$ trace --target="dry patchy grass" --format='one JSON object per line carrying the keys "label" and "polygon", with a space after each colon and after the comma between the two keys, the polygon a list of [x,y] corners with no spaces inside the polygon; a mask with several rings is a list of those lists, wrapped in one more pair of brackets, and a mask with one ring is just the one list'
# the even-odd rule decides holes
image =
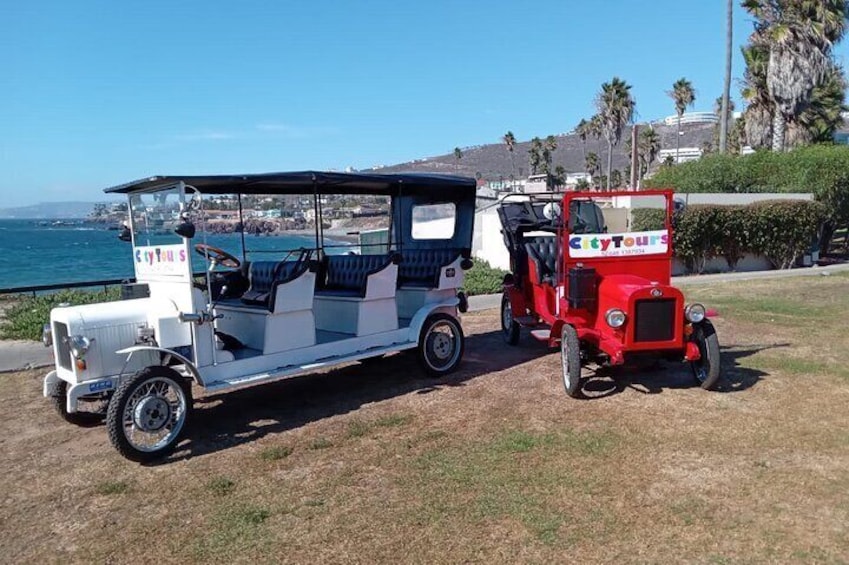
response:
{"label": "dry patchy grass", "polygon": [[29,371],[0,378],[0,404],[8,416],[0,421],[2,559],[13,562],[162,560],[167,562],[418,563],[495,562],[680,562],[719,563],[780,562],[842,563],[849,553],[849,419],[849,375],[844,365],[849,340],[840,318],[849,306],[848,277],[834,276],[688,287],[687,295],[717,308],[725,377],[721,393],[694,389],[685,366],[670,365],[656,371],[588,374],[589,401],[570,400],[561,392],[558,357],[524,335],[517,349],[502,345],[495,311],[464,316],[468,350],[461,372],[441,381],[417,380],[413,356],[396,355],[370,366],[358,365],[249,391],[198,398],[192,432],[179,453],[161,465],[142,467],[121,459],[112,449],[102,428],[75,428],[60,421],[40,396],[41,374]]}

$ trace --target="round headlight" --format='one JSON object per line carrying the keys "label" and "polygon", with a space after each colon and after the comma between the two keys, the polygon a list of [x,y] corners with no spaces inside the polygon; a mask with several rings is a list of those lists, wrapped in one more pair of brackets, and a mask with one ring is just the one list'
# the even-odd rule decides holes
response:
{"label": "round headlight", "polygon": [[607,324],[612,328],[619,328],[623,326],[626,320],[626,316],[625,312],[619,309],[614,308],[607,311],[605,315],[605,319]]}
{"label": "round headlight", "polygon": [[45,347],[48,347],[52,346],[53,342],[52,329],[50,324],[44,324],[42,334],[42,341]]}
{"label": "round headlight", "polygon": [[82,358],[88,350],[91,344],[91,340],[85,336],[81,335],[73,335],[68,338],[68,344],[73,354],[77,358]]}
{"label": "round headlight", "polygon": [[705,307],[702,304],[696,303],[689,305],[685,308],[685,316],[688,321],[692,323],[699,323],[705,319],[706,313]]}

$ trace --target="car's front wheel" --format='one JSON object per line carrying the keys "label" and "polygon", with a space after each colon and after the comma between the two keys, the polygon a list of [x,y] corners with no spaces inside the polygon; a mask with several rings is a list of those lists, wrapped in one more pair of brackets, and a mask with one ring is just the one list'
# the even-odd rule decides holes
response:
{"label": "car's front wheel", "polygon": [[581,394],[581,368],[580,345],[576,330],[571,324],[564,324],[561,335],[561,357],[562,375],[565,392],[572,398],[580,398]]}
{"label": "car's front wheel", "polygon": [[699,347],[700,359],[690,363],[695,378],[700,387],[706,390],[713,390],[718,383],[720,376],[720,349],[717,335],[713,326],[709,320],[705,320],[695,326],[690,339]]}
{"label": "car's front wheel", "polygon": [[118,388],[109,405],[106,422],[109,438],[114,447],[126,458],[138,462],[148,462],[165,456],[175,448],[185,429],[192,407],[190,383],[172,369],[160,366],[151,366],[138,372]]}

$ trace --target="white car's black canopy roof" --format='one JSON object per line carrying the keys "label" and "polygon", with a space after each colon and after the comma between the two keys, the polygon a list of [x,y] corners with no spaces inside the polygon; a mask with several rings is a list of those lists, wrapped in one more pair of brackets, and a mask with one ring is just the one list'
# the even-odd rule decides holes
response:
{"label": "white car's black canopy roof", "polygon": [[188,176],[153,176],[105,189],[106,193],[125,193],[148,192],[183,182],[193,187],[203,194],[253,194],[274,195],[297,194],[363,194],[395,196],[400,195],[421,195],[449,197],[453,200],[468,197],[474,198],[477,183],[472,178],[447,175],[411,173],[389,174],[367,173],[348,173],[303,171],[292,172],[234,175]]}

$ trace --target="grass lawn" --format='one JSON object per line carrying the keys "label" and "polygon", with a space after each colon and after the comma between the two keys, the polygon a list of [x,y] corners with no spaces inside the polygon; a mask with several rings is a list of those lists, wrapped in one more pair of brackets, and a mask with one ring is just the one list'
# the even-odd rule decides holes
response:
{"label": "grass lawn", "polygon": [[0,377],[0,402],[7,416],[0,421],[0,512],[2,560],[13,563],[130,561],[296,563],[514,563],[652,562],[741,563],[771,562],[846,563],[849,559],[849,339],[843,318],[849,309],[849,276],[839,275],[686,286],[687,297],[719,310],[715,322],[723,349],[723,390],[709,393],[693,386],[687,367],[670,363],[656,370],[587,374],[587,401],[567,398],[559,381],[559,357],[524,334],[516,349],[502,344],[497,311],[466,315],[467,353],[460,372],[440,381],[422,380],[412,355],[395,355],[385,360],[226,395],[197,398],[192,430],[181,450],[163,464],[145,467],[123,460],[110,446],[103,427],[76,428],[61,421],[40,395],[41,373],[27,372]]}

